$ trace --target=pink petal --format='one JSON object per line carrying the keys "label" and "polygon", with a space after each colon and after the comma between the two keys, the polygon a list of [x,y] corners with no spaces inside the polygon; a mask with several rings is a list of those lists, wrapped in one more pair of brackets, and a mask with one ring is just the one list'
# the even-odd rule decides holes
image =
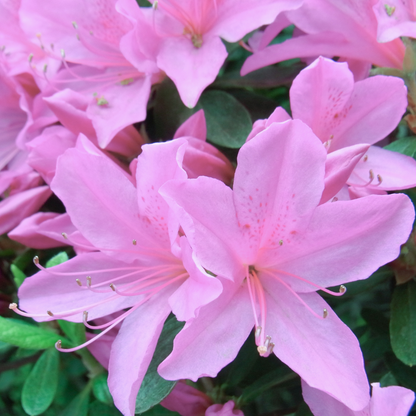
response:
{"label": "pink petal", "polygon": [[225,290],[219,298],[202,308],[196,318],[187,323],[182,331],[176,336],[172,353],[159,365],[158,372],[164,379],[175,380],[185,378],[195,381],[202,376],[215,377],[221,369],[235,358],[241,346],[248,336],[253,326],[253,314],[247,290],[241,286],[225,280],[221,280]]}
{"label": "pink petal", "polygon": [[350,146],[328,154],[327,160],[325,166],[325,188],[322,195],[320,203],[322,204],[335,196],[345,185],[353,170],[370,146],[365,144],[360,145]]}
{"label": "pink petal", "polygon": [[265,332],[270,335],[275,344],[274,351],[277,357],[303,378],[309,385],[324,391],[342,402],[354,410],[360,410],[369,402],[368,382],[364,368],[363,358],[358,341],[352,332],[337,316],[322,298],[317,293],[300,294],[301,299],[317,314],[322,316],[324,308],[328,313],[327,319],[320,319],[312,314],[287,288],[269,277],[262,276],[262,282],[266,290],[266,295],[268,311]]}
{"label": "pink petal", "polygon": [[[370,169],[373,173],[374,179],[366,188],[374,190],[397,190],[411,188],[416,186],[416,161],[411,157],[374,146],[371,146],[366,153],[366,158],[362,158],[357,164],[347,182],[351,186],[362,186],[368,183],[370,179]],[[376,176],[380,174],[380,179]]]}
{"label": "pink petal", "polygon": [[214,37],[204,40],[201,48],[196,48],[189,39],[182,37],[176,38],[169,38],[164,41],[157,59],[157,63],[160,69],[164,71],[172,79],[176,86],[183,102],[188,107],[193,108],[196,104],[203,90],[214,81],[219,71],[227,56],[226,48],[218,37]]}
{"label": "pink petal", "polygon": [[395,386],[391,386],[382,388],[379,383],[372,383],[372,397],[370,407],[372,416],[407,416],[415,400],[415,393],[412,391],[403,387]]}
{"label": "pink petal", "polygon": [[194,114],[185,121],[178,129],[175,133],[174,139],[186,136],[193,137],[198,139],[202,141],[206,141],[206,121],[203,108]]}
{"label": "pink petal", "polygon": [[294,277],[281,274],[277,270],[284,271],[308,280],[323,287],[329,287],[348,282],[367,278],[381,266],[393,260],[399,255],[400,245],[406,241],[411,230],[414,216],[414,209],[409,199],[402,194],[383,196],[370,196],[352,201],[339,201],[318,206],[313,215],[307,228],[301,235],[292,234],[276,251],[264,254],[264,267],[268,266],[276,270],[281,280],[285,281],[297,292],[310,292],[318,289],[312,285]]}
{"label": "pink petal", "polygon": [[167,302],[168,297],[175,288],[171,287],[156,295],[129,315],[124,321],[118,334],[112,346],[109,365],[109,372],[108,385],[116,406],[125,416],[134,416],[135,410],[136,397],[153,355],[154,351],[165,321],[170,312],[170,308]]}
{"label": "pink petal", "polygon": [[0,202],[0,234],[3,234],[15,228],[21,221],[39,210],[39,209],[46,201],[50,197],[52,193],[48,186],[43,186],[26,190],[15,194],[4,199]]}
{"label": "pink petal", "polygon": [[40,249],[46,249],[66,245],[65,243],[42,235],[38,233],[39,225],[46,221],[57,217],[60,214],[49,212],[40,212],[26,218],[14,229],[8,233],[9,238],[29,247]]}
{"label": "pink petal", "polygon": [[[133,265],[111,258],[101,253],[94,252],[77,256],[49,270],[42,271],[24,281],[19,290],[20,308],[32,314],[41,314],[46,316],[33,318],[40,321],[59,319],[59,313],[74,311],[63,319],[75,322],[83,322],[83,311],[88,311],[88,319],[92,320],[132,306],[139,300],[139,296],[126,297],[115,295],[110,289],[105,293],[97,293],[87,289],[85,277],[90,274],[93,285],[113,279],[119,275],[127,272],[122,269]],[[137,279],[137,274],[124,280],[128,283]],[[46,314],[47,310],[52,311],[56,317],[51,317]],[[83,287],[79,286],[76,281],[77,277],[81,280]],[[75,272],[82,272],[82,274],[74,275]],[[65,273],[58,276],[53,273]],[[105,271],[111,268],[114,271]],[[118,273],[115,269],[121,269]]]}

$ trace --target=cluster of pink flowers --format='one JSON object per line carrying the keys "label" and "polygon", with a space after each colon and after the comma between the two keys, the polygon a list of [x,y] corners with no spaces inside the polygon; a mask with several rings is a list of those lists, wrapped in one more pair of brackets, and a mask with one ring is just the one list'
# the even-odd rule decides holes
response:
{"label": "cluster of pink flowers", "polygon": [[[346,283],[367,278],[381,266],[397,258],[413,227],[414,207],[407,196],[392,191],[416,187],[416,161],[410,157],[375,146],[396,128],[407,108],[407,88],[401,78],[379,75],[368,77],[371,64],[401,69],[405,48],[399,36],[416,37],[416,13],[413,1],[327,0],[154,0],[151,7],[139,7],[135,0],[50,0],[0,0],[0,190],[0,230],[12,239],[32,248],[42,249],[69,245],[75,247],[76,257],[47,270],[34,258],[40,272],[26,279],[19,290],[19,304],[9,305],[17,313],[43,322],[62,318],[101,332],[81,346],[61,351],[74,351],[86,345],[109,371],[108,384],[116,406],[126,416],[134,416],[136,397],[169,313],[186,324],[174,340],[173,350],[157,369],[165,380],[197,380],[204,376],[213,377],[234,359],[252,330],[259,355],[266,358],[272,353],[302,377],[304,397],[316,416],[343,415],[407,415],[415,395],[404,387],[372,387],[372,398],[357,338],[316,291],[342,297]],[[146,119],[146,108],[153,88],[167,76],[173,81],[185,106],[194,107],[204,89],[214,81],[228,54],[222,40],[235,43],[258,28],[245,46],[254,53],[244,63],[242,74],[289,58],[304,58],[309,64],[295,79],[290,90],[291,116],[279,106],[268,119],[256,121],[246,142],[239,150],[236,169],[226,156],[208,142],[205,114],[201,109],[179,127],[172,141],[150,143],[133,125]],[[242,415],[233,402],[215,405],[209,397],[180,381],[162,404],[182,415]],[[38,211],[53,193],[65,206],[66,214]],[[293,24],[298,28],[293,39],[267,46],[284,27]],[[340,56],[337,62],[326,57]]]}

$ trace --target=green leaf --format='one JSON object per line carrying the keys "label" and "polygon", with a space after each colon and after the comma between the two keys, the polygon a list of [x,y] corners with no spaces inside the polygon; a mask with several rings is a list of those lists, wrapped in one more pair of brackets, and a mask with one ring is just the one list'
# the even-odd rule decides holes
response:
{"label": "green leaf", "polygon": [[88,416],[89,400],[91,387],[91,383],[89,383],[84,390],[75,397],[63,411],[60,416]]}
{"label": "green leaf", "polygon": [[99,401],[94,401],[94,402],[90,404],[89,409],[88,416],[122,416],[120,412],[113,406],[109,406],[104,404]]}
{"label": "green leaf", "polygon": [[407,365],[416,365],[416,282],[412,280],[405,284],[396,286],[394,290],[391,306],[390,335],[392,348],[397,357]]}
{"label": "green leaf", "polygon": [[387,354],[385,359],[388,368],[401,385],[410,389],[416,392],[416,367],[410,367],[404,364],[399,360],[392,354]]}
{"label": "green leaf", "polygon": [[75,346],[80,345],[86,342],[85,325],[81,323],[76,323],[63,320],[57,320],[58,323],[65,335],[70,339]]}
{"label": "green leaf", "polygon": [[153,112],[154,130],[154,135],[156,139],[172,139],[175,132],[181,124],[193,114],[197,110],[186,107],[183,103],[178,93],[175,84],[168,78],[165,79],[157,88],[154,108]]}
{"label": "green leaf", "polygon": [[142,383],[136,399],[136,413],[142,413],[159,403],[171,392],[177,381],[168,381],[159,376],[157,372],[157,368],[162,361],[169,355],[173,347],[173,340],[182,328],[184,324],[183,322],[179,322],[173,317],[169,317],[165,323],[162,331],[153,357]]}
{"label": "green leaf", "polygon": [[44,412],[52,403],[56,393],[58,384],[59,366],[59,354],[57,350],[52,348],[45,351],[38,360],[24,383],[22,394],[22,405],[26,413],[32,416],[38,415]]}
{"label": "green leaf", "polygon": [[389,372],[384,375],[380,380],[380,387],[385,387],[398,385],[398,383],[392,372],[389,371]]}
{"label": "green leaf", "polygon": [[68,256],[66,252],[61,252],[59,253],[47,261],[46,266],[46,268],[48,268],[56,266],[64,262],[68,261]]}
{"label": "green leaf", "polygon": [[19,288],[25,279],[26,277],[25,273],[18,268],[15,264],[12,264],[10,267],[11,271],[13,275],[16,286]]}
{"label": "green leaf", "polygon": [[250,115],[246,108],[237,100],[231,95],[222,91],[207,91],[202,94],[196,109],[202,108],[204,109],[207,125],[207,139],[215,144],[225,147],[232,148],[239,148],[244,144],[246,139],[252,128],[252,124]]}
{"label": "green leaf", "polygon": [[179,416],[179,413],[171,411],[167,409],[160,405],[158,405],[154,407],[146,412],[141,415],[143,416]]}
{"label": "green leaf", "polygon": [[411,157],[415,157],[416,153],[416,137],[404,137],[385,146],[384,148],[388,150],[400,153]]}
{"label": "green leaf", "polygon": [[93,379],[93,393],[97,400],[107,405],[113,405],[113,399],[111,395],[108,387],[107,380],[108,374],[100,374]]}
{"label": "green leaf", "polygon": [[32,349],[46,349],[54,346],[57,341],[63,338],[58,335],[31,324],[26,323],[20,320],[14,319],[7,319],[0,316],[0,341],[23,348]]}

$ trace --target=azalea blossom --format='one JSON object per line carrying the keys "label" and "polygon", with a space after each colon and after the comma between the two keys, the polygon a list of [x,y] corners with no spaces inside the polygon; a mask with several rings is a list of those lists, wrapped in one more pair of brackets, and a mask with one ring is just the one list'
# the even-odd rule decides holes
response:
{"label": "azalea blossom", "polygon": [[203,177],[192,180],[167,182],[160,190],[180,219],[182,227],[201,265],[215,275],[222,283],[224,290],[218,298],[200,309],[198,315],[187,322],[184,328],[175,339],[172,353],[159,367],[160,376],[169,379],[188,378],[195,381],[202,376],[214,376],[233,359],[253,328],[259,355],[266,357],[273,352],[311,385],[324,391],[357,411],[368,403],[367,381],[357,339],[316,292],[320,289],[339,297],[346,290],[342,285],[338,293],[324,288],[367,277],[383,264],[397,257],[400,247],[410,233],[414,216],[412,204],[405,195],[374,196],[351,201],[341,201],[319,205],[324,185],[326,151],[321,142],[304,123],[298,120],[280,123],[273,123],[241,148],[232,190],[219,181]]}
{"label": "azalea blossom", "polygon": [[[145,49],[148,42],[153,47],[157,47],[157,66],[173,80],[185,105],[191,108],[195,106],[203,90],[214,81],[227,56],[226,48],[221,39],[231,42],[238,42],[248,33],[263,25],[272,23],[275,17],[283,11],[296,9],[301,5],[303,0],[267,0],[260,2],[256,0],[189,0],[185,1],[171,0],[150,1],[153,5],[153,10],[142,10],[147,14],[157,38],[155,39],[150,31],[150,27],[136,24],[129,43],[126,48],[137,48],[133,42],[133,38],[138,42],[140,50]],[[124,9],[128,12],[123,12],[126,16],[134,14],[134,0],[119,0],[120,11]]]}
{"label": "azalea blossom", "polygon": [[[122,322],[120,330],[112,346],[109,367],[109,387],[116,405],[124,415],[134,415],[136,395],[151,359],[165,320],[172,310],[180,320],[187,320],[194,316],[199,307],[216,298],[221,290],[221,284],[193,261],[192,252],[185,237],[178,236],[179,226],[166,203],[158,193],[158,189],[167,179],[187,178],[180,165],[187,142],[183,139],[143,146],[143,151],[139,158],[136,171],[137,188],[120,168],[111,162],[82,135],[76,148],[67,150],[59,159],[56,175],[50,186],[64,203],[72,223],[88,242],[85,246],[79,240],[71,242],[69,234],[63,233],[68,242],[91,251],[80,255],[52,269],[45,269],[34,259],[42,271],[24,282],[19,292],[21,310],[15,305],[10,305],[16,312],[39,320],[64,319],[84,323],[89,329],[104,329],[99,335],[81,346],[64,350],[74,351],[83,346],[87,346]],[[93,325],[87,322],[122,310],[120,315],[105,324]],[[165,169],[158,169],[161,163]]]}
{"label": "azalea blossom", "polygon": [[354,411],[350,409],[330,396],[320,391],[309,386],[306,382],[302,381],[302,390],[304,399],[311,409],[314,416],[407,416],[413,404],[415,397],[414,392],[408,389],[402,387],[396,386],[381,387],[379,383],[372,383],[372,396],[368,405],[363,409],[359,411]]}
{"label": "azalea blossom", "polygon": [[[395,77],[377,76],[356,82],[346,63],[338,63],[326,58],[320,57],[302,71],[294,80],[290,90],[290,100],[293,119],[301,120],[308,125],[322,142],[328,153],[326,169],[326,188],[321,202],[325,202],[334,197],[347,182],[352,197],[362,196],[374,193],[381,194],[388,190],[406,189],[416,186],[416,163],[413,158],[372,145],[383,139],[395,129],[407,108],[407,90],[402,80]],[[282,108],[278,108],[269,119],[256,121],[248,140],[272,123],[284,121],[291,118]]]}
{"label": "azalea blossom", "polygon": [[[379,66],[383,66],[401,69],[403,61],[405,48],[401,40],[397,39],[386,43],[379,43],[377,39],[377,20],[373,10],[374,0],[351,0],[347,1],[331,0],[305,0],[303,4],[299,9],[285,13],[289,23],[293,24],[304,34],[285,41],[280,44],[271,45],[260,50],[248,58],[242,67],[241,74],[244,75],[259,68],[289,59],[298,58],[316,57],[320,55],[331,57],[335,56],[347,58],[357,64],[365,66],[369,63]],[[278,23],[272,30],[264,33],[269,41],[273,39],[283,27]]]}

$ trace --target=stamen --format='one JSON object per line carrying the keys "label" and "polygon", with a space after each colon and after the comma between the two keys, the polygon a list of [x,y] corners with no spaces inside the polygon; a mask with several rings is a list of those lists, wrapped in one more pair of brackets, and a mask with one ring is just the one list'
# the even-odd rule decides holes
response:
{"label": "stamen", "polygon": [[327,309],[323,309],[323,316],[324,320],[326,317],[327,319],[328,313]]}
{"label": "stamen", "polygon": [[34,55],[33,53],[30,53],[28,59],[29,63],[31,63],[33,59]]}
{"label": "stamen", "polygon": [[67,233],[63,232],[61,234],[64,239],[68,240],[68,238]]}
{"label": "stamen", "polygon": [[332,141],[331,139],[323,143],[324,146],[327,151],[328,151],[331,145]]}
{"label": "stamen", "polygon": [[77,284],[81,287],[82,287],[82,281],[81,283],[80,279],[76,279]]}
{"label": "stamen", "polygon": [[48,309],[47,314],[52,317],[53,316],[55,315],[50,311]]}
{"label": "stamen", "polygon": [[110,288],[115,292],[116,292],[116,288],[114,284],[112,284],[114,283],[110,284]]}
{"label": "stamen", "polygon": [[368,160],[368,155],[365,155],[363,159],[364,162],[367,162]]}
{"label": "stamen", "polygon": [[90,288],[91,288],[91,276],[87,276],[86,278],[87,282],[87,287]]}
{"label": "stamen", "polygon": [[132,242],[134,244],[132,245],[137,245],[137,242],[134,238]]}
{"label": "stamen", "polygon": [[381,176],[382,175],[377,174],[377,178],[379,183],[377,184],[380,185],[381,184],[383,180]]}
{"label": "stamen", "polygon": [[283,244],[283,240],[280,240],[279,243],[280,246],[284,245]]}
{"label": "stamen", "polygon": [[65,51],[66,50],[62,49],[60,50],[62,59],[66,60],[65,59],[65,55],[66,57],[65,52]]}
{"label": "stamen", "polygon": [[88,319],[88,311],[83,311],[83,320],[84,324],[87,323]]}
{"label": "stamen", "polygon": [[254,53],[251,47],[248,45],[242,40],[238,41],[239,45],[249,52],[252,53]]}
{"label": "stamen", "polygon": [[257,326],[255,332],[255,338],[258,338],[260,336],[262,329],[262,327],[261,326]]}
{"label": "stamen", "polygon": [[339,198],[335,197],[331,200],[331,202],[335,202],[339,200],[337,199]]}
{"label": "stamen", "polygon": [[33,261],[35,265],[39,265],[39,257],[37,256],[36,255],[33,259]]}
{"label": "stamen", "polygon": [[340,294],[344,294],[347,290],[347,288],[343,285],[341,285],[339,291]]}
{"label": "stamen", "polygon": [[76,22],[74,21],[72,21],[73,28],[74,27],[77,31],[78,27],[78,26]]}

